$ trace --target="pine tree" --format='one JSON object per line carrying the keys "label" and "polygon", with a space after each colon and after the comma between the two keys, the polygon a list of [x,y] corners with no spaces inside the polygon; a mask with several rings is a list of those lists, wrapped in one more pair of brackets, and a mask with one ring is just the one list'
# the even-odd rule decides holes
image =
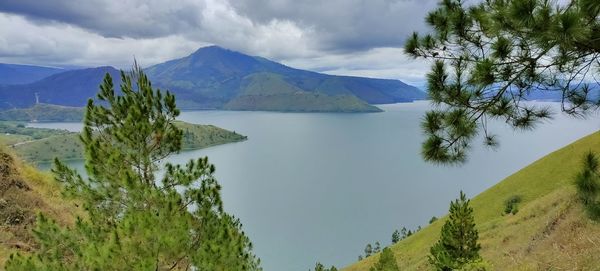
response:
{"label": "pine tree", "polygon": [[399,267],[398,266],[394,255],[390,248],[384,248],[382,252],[383,253],[381,253],[378,261],[374,266],[370,268],[370,271],[399,271]]}
{"label": "pine tree", "polygon": [[461,190],[459,198],[450,204],[449,216],[442,228],[440,238],[436,244],[430,248],[429,262],[438,270],[454,270],[462,268],[467,264],[481,259],[479,254],[480,246],[478,243],[478,232],[475,228],[473,213],[472,209],[469,205],[470,200],[467,199],[465,194]]}
{"label": "pine tree", "polygon": [[85,147],[85,168],[89,177],[85,179],[74,170],[56,160],[53,170],[56,180],[62,184],[65,194],[82,203],[86,214],[78,219],[73,227],[62,227],[40,214],[35,233],[41,248],[28,256],[13,254],[6,265],[7,270],[211,270],[219,271],[232,270],[259,270],[259,262],[251,252],[251,243],[242,230],[240,221],[224,212],[220,195],[220,186],[214,177],[215,167],[205,158],[190,161],[185,165],[164,164],[164,174],[158,174],[163,159],[181,149],[182,131],[173,124],[179,113],[172,93],[153,89],[150,82],[139,66],[135,65],[131,74],[122,73],[121,97],[115,93],[112,79],[108,73],[100,87],[98,102],[90,100],[87,105],[83,131],[80,137]]}
{"label": "pine tree", "polygon": [[335,266],[331,266],[328,270],[328,268],[325,268],[325,266],[319,262],[318,261],[315,265],[314,271],[337,271],[337,268]]}
{"label": "pine tree", "polygon": [[373,250],[373,254],[376,254],[380,252],[381,248],[381,246],[379,242],[377,241],[376,240]]}
{"label": "pine tree", "polygon": [[371,244],[369,244],[371,243],[367,244],[364,250],[365,255],[365,259],[366,258],[370,257],[373,253],[373,249]]}
{"label": "pine tree", "polygon": [[397,230],[395,230],[392,235],[392,243],[395,244],[400,241],[400,232]]}
{"label": "pine tree", "polygon": [[431,34],[421,35],[414,33],[405,43],[405,51],[412,57],[435,60],[427,77],[428,96],[437,107],[425,115],[422,128],[428,137],[422,145],[422,154],[425,160],[440,163],[461,163],[466,161],[468,151],[475,136],[482,135],[487,146],[498,146],[497,137],[488,130],[487,120],[499,119],[516,129],[532,129],[538,123],[551,117],[549,109],[541,105],[526,103],[531,92],[538,91],[556,96],[563,101],[562,110],[570,114],[581,115],[600,106],[600,98],[593,94],[592,87],[600,69],[600,19],[600,0],[551,1],[545,0],[497,0],[479,1],[445,0],[439,2],[438,8],[427,14],[426,21],[432,28]]}
{"label": "pine tree", "polygon": [[324,271],[326,270],[324,266],[324,265],[319,262],[318,261],[315,265],[314,271]]}
{"label": "pine tree", "polygon": [[597,156],[592,152],[588,152],[584,158],[584,165],[582,171],[576,175],[575,183],[579,197],[588,213],[589,217],[595,220],[600,220],[600,183],[599,164]]}

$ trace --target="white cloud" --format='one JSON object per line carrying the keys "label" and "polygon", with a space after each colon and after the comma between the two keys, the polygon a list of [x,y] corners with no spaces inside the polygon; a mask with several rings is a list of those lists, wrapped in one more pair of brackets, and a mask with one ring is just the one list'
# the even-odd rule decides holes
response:
{"label": "white cloud", "polygon": [[21,16],[0,13],[0,62],[46,65],[69,65],[92,66],[113,65],[119,67],[129,67],[134,57],[138,58],[139,62],[145,65],[153,64],[184,55],[208,43],[190,41],[178,35],[142,39],[124,38],[108,38],[71,25],[60,23],[35,24]]}
{"label": "white cloud", "polygon": [[372,77],[377,78],[398,79],[410,84],[418,85],[422,85],[426,74],[429,70],[430,66],[429,62],[421,60],[416,60],[404,54],[403,48],[374,48],[367,51],[342,54],[329,54],[317,57],[309,58],[299,58],[282,61],[287,65],[300,68],[318,71],[329,74]]}
{"label": "white cloud", "polygon": [[16,2],[0,2],[0,62],[45,65],[67,65],[90,66],[112,65],[121,68],[129,68],[134,56],[145,66],[188,55],[200,47],[214,44],[244,53],[266,57],[294,67],[334,74],[399,79],[410,83],[421,84],[429,65],[404,56],[401,47],[404,36],[416,28],[421,30],[424,14],[435,1],[397,0],[297,2],[285,0],[271,1],[184,0],[175,2],[130,0],[126,1],[92,0],[74,5],[71,1],[53,0],[43,1],[24,0]]}

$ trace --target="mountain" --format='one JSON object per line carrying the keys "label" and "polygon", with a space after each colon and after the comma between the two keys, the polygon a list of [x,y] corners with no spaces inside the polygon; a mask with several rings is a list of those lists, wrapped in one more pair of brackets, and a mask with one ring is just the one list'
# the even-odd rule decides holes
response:
{"label": "mountain", "polygon": [[0,108],[21,108],[33,106],[36,102],[36,92],[40,103],[79,107],[86,105],[88,99],[95,97],[101,82],[106,73],[111,74],[114,85],[118,88],[120,81],[120,72],[114,68],[106,66],[107,67],[101,67],[67,71],[49,76],[34,83],[19,85],[0,86]]}
{"label": "mountain", "polygon": [[[371,104],[380,104],[412,101],[425,98],[425,92],[397,80],[377,79],[357,77],[329,75],[292,68],[264,58],[247,55],[215,46],[201,48],[187,57],[169,61],[149,67],[146,72],[154,85],[162,89],[168,89],[176,94],[179,107],[183,109],[204,109],[259,110],[303,112],[377,112],[382,111]],[[36,92],[41,103],[69,106],[84,106],[88,98],[94,97],[105,73],[111,73],[115,87],[119,85],[119,72],[111,67],[93,68],[67,71],[53,75],[32,83],[19,85],[0,86],[0,109],[29,107],[36,103]]]}
{"label": "mountain", "polygon": [[22,84],[31,83],[57,73],[64,72],[64,69],[48,67],[36,66],[28,65],[8,64],[0,63],[0,85]]}
{"label": "mountain", "polygon": [[[474,216],[479,234],[479,243],[483,246],[479,254],[492,265],[492,270],[598,270],[600,250],[600,223],[595,222],[589,218],[578,198],[573,179],[581,169],[583,156],[591,151],[600,153],[600,132],[596,132],[556,151],[540,159],[508,177],[472,199],[470,204],[474,211]],[[407,238],[391,246],[396,258],[400,270],[432,270],[428,262],[429,248],[439,239],[440,231],[447,218],[441,218]],[[343,271],[368,271],[379,258],[375,255],[346,267]],[[518,211],[514,214],[505,214],[507,201],[517,195],[521,200],[516,207]]]}
{"label": "mountain", "polygon": [[199,108],[220,108],[240,110],[314,111],[380,111],[376,108],[368,105],[411,101],[425,98],[425,93],[398,80],[390,80],[343,76],[336,76],[296,69],[281,64],[261,57],[250,56],[216,46],[203,47],[186,57],[155,65],[146,69],[148,76],[160,87],[170,89],[187,102],[186,107]]}

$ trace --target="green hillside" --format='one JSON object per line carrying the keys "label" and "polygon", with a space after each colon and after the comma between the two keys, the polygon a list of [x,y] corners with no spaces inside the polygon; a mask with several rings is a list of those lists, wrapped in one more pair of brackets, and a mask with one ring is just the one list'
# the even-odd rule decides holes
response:
{"label": "green hillside", "polygon": [[179,99],[179,105],[187,109],[213,109],[306,112],[378,112],[381,110],[369,104],[382,104],[413,101],[426,98],[425,92],[398,80],[380,79],[331,75],[295,69],[261,57],[250,56],[216,46],[209,46],[198,50],[189,56],[164,62],[147,68],[146,71],[156,86],[173,91]]}
{"label": "green hillside", "polygon": [[0,121],[12,121],[35,122],[81,122],[84,115],[84,107],[74,107],[46,104],[37,104],[28,108],[11,109],[4,111],[0,111]]}
{"label": "green hillside", "polygon": [[382,110],[363,101],[352,95],[344,94],[325,94],[318,92],[309,92],[305,91],[300,88],[289,83],[284,76],[272,73],[262,72],[246,76],[241,85],[241,91],[240,95],[234,98],[224,105],[224,109],[235,110],[258,110],[275,111],[298,112],[381,112]]}
{"label": "green hillside", "polygon": [[[78,137],[78,133],[71,133],[59,130],[32,128],[23,128],[20,132],[7,134],[0,129],[0,139],[5,145],[9,145],[20,157],[27,161],[34,162],[48,162],[57,157],[63,160],[75,160],[82,159],[82,145]],[[181,122],[176,122],[176,125],[183,130],[182,150],[188,150],[204,148],[211,146],[246,140],[246,136],[211,125],[200,125]],[[46,136],[38,137],[27,136],[25,132],[41,130],[46,131]],[[0,122],[0,128],[2,128],[2,122]]]}
{"label": "green hillside", "polygon": [[[596,132],[544,157],[510,176],[496,185],[473,198],[471,202],[480,236],[480,242],[482,246],[481,255],[492,264],[494,270],[600,270],[600,224],[587,218],[581,205],[577,200],[573,183],[574,176],[581,168],[583,155],[590,150],[600,152],[600,132]],[[430,270],[427,260],[429,249],[438,238],[441,227],[444,223],[444,219],[440,219],[422,230],[392,246],[392,248],[401,270]],[[517,194],[523,198],[516,215],[503,215],[506,199]],[[351,271],[368,270],[379,256],[371,256],[342,270]]]}
{"label": "green hillside", "polygon": [[75,202],[65,199],[58,184],[49,173],[44,173],[29,165],[23,163],[5,146],[0,145],[0,221],[2,222],[0,234],[0,269],[4,269],[4,265],[10,254],[16,252],[27,253],[40,247],[35,240],[32,230],[35,224],[37,214],[41,213],[65,226],[74,225],[75,217],[83,213]]}

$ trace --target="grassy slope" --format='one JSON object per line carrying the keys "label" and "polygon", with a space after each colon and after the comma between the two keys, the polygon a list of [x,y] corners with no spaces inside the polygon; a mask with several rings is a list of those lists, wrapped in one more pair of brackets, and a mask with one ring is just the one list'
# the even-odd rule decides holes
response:
{"label": "grassy slope", "polygon": [[82,214],[73,201],[66,200],[62,197],[59,186],[48,173],[43,173],[32,167],[23,163],[12,155],[4,146],[0,146],[0,270],[2,268],[9,255],[15,252],[25,253],[37,248],[31,229],[33,228],[37,214],[41,212],[63,225],[73,225],[75,216]]}
{"label": "grassy slope", "polygon": [[[82,146],[79,140],[77,132],[65,134],[55,135],[44,138],[38,140],[28,141],[22,144],[15,143],[15,136],[0,135],[0,139],[7,145],[11,145],[16,153],[26,161],[45,162],[52,161],[56,156],[62,160],[73,160],[82,159]],[[184,131],[183,150],[198,149],[221,144],[242,141],[246,139],[245,136],[211,125],[199,125],[182,122],[177,122],[176,125]],[[27,138],[23,136],[22,140]],[[6,144],[10,141],[11,144]]]}
{"label": "grassy slope", "polygon": [[[476,222],[480,233],[481,253],[484,258],[493,264],[494,270],[600,270],[600,224],[588,220],[577,199],[572,182],[574,175],[580,170],[583,154],[590,150],[600,152],[600,131],[556,151],[526,167],[475,197],[472,202]],[[430,247],[437,239],[445,219],[440,219],[412,236],[400,242],[392,247],[401,270],[428,270],[427,257]],[[515,215],[503,215],[504,201],[512,195],[521,195],[524,201],[519,204],[519,212]],[[345,268],[346,271],[368,270],[379,256],[373,256]]]}
{"label": "grassy slope", "polygon": [[367,103],[354,96],[349,92],[344,94],[329,95],[319,92],[313,92],[305,91],[285,81],[284,77],[280,75],[271,73],[258,73],[246,77],[242,85],[242,90],[239,96],[235,97],[222,107],[225,109],[232,110],[260,110],[273,111],[296,112],[381,112],[381,109]]}
{"label": "grassy slope", "polygon": [[35,121],[44,122],[81,122],[84,115],[84,107],[72,107],[48,104],[37,104],[28,108],[11,109],[4,111],[0,111],[0,120],[7,121],[18,121],[31,122]]}

